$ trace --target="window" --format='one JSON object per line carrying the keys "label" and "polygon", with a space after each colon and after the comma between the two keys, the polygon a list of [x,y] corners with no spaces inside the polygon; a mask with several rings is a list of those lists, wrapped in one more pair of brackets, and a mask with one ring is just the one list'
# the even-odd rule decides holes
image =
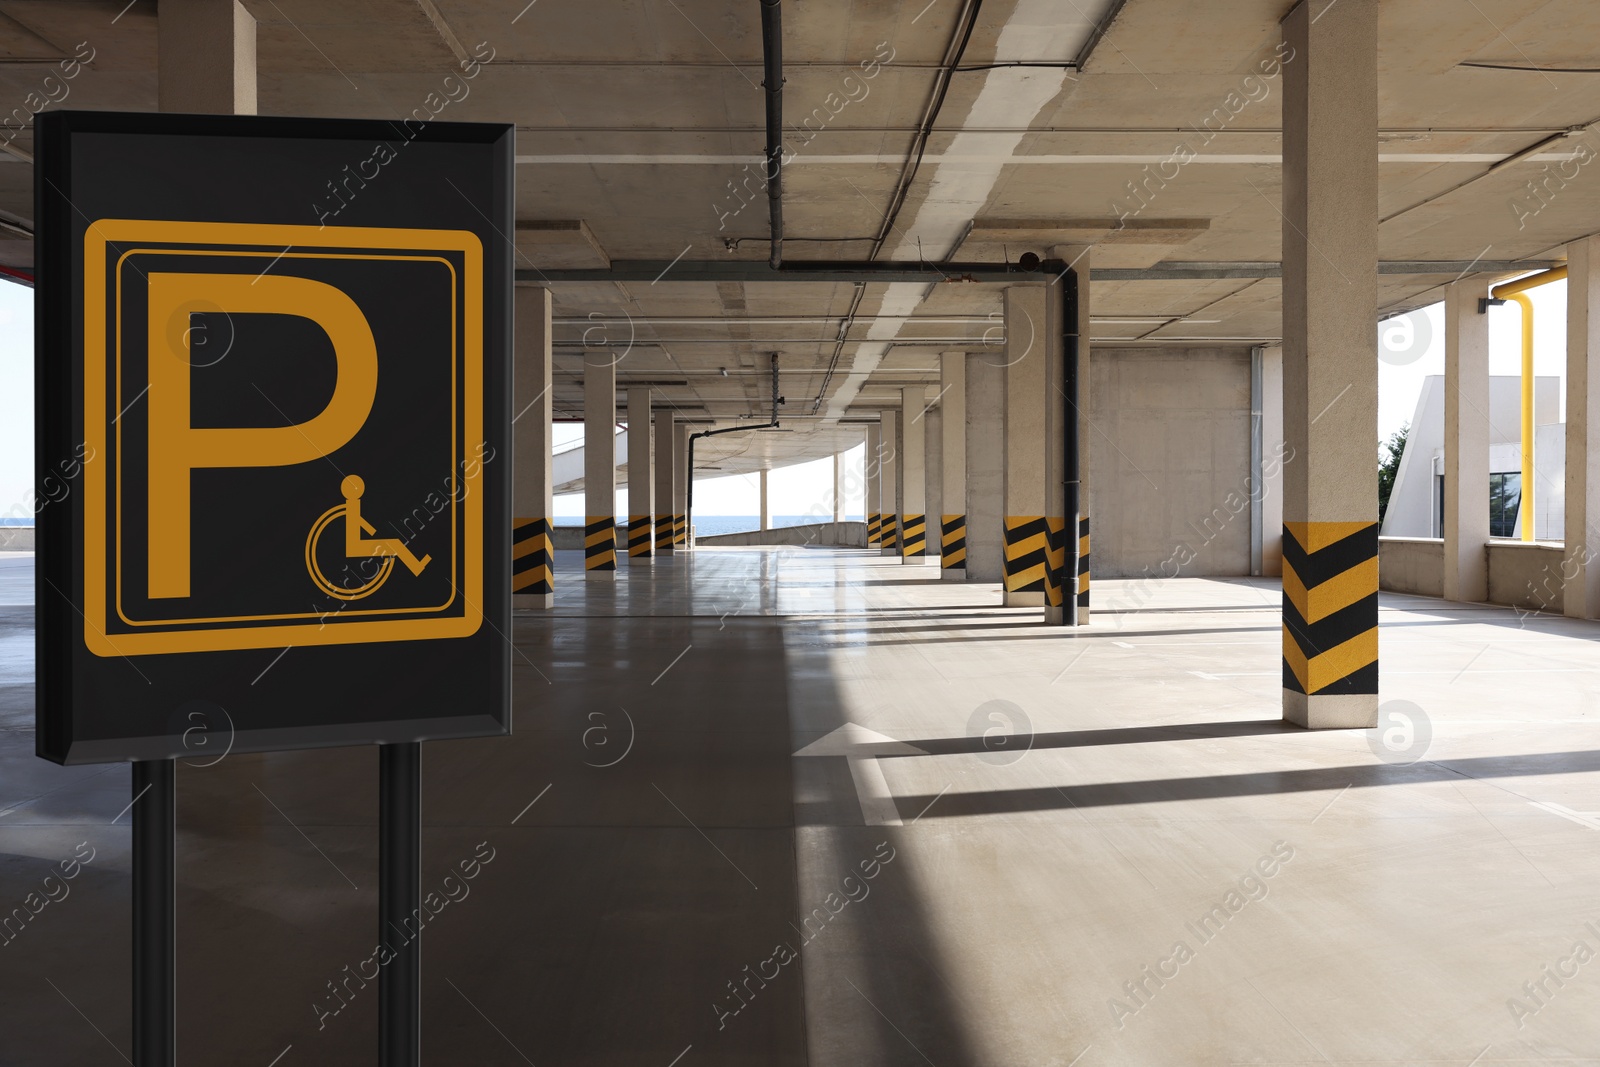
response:
{"label": "window", "polygon": [[1490,474],[1490,536],[1496,538],[1510,538],[1516,536],[1516,523],[1520,502],[1520,472],[1515,472]]}

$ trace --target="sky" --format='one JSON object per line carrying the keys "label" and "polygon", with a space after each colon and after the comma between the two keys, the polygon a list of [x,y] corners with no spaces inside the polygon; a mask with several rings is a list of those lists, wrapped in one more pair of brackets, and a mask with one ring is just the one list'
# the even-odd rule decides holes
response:
{"label": "sky", "polygon": [[[0,517],[26,515],[33,475],[33,291],[26,287],[0,280]],[[1444,373],[1443,307],[1441,303],[1380,325],[1379,345],[1390,357],[1379,362],[1379,441],[1410,420],[1425,376]],[[816,504],[827,508],[833,483],[831,458],[774,470],[769,479],[770,506],[774,515],[804,515]],[[1560,376],[1564,405],[1566,282],[1559,282],[1529,290],[1536,311],[1535,374]],[[758,476],[748,475],[696,479],[696,511],[705,515],[756,515],[759,509]],[[1514,304],[1490,309],[1490,374],[1515,376],[1520,370],[1520,312]],[[557,449],[582,439],[582,424],[561,423],[554,426]],[[582,516],[582,494],[556,497],[557,516]],[[864,449],[860,445],[846,454],[846,461],[859,477]],[[862,509],[860,489],[847,498],[846,513],[859,514]],[[618,515],[627,515],[625,489],[618,493]]]}

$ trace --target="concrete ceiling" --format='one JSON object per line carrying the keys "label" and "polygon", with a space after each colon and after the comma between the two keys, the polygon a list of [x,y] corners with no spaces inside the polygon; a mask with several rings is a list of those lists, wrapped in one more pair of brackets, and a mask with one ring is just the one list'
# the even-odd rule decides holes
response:
{"label": "concrete ceiling", "polygon": [[[1289,0],[990,0],[982,4],[917,166],[907,160],[968,6],[961,0],[811,0],[784,4],[785,112],[793,160],[785,170],[786,260],[899,260],[998,260],[1067,241],[1096,241],[1095,267],[1146,267],[1158,262],[1272,263],[1280,257],[1280,79],[1245,80],[1274,49]],[[603,268],[618,260],[766,260],[760,15],[757,0],[503,0],[244,0],[259,22],[259,107],[263,114],[396,118],[419,106],[482,42],[494,55],[439,119],[512,122],[518,126],[518,266],[527,269]],[[1495,5],[1383,0],[1380,33],[1381,258],[1387,261],[1559,259],[1563,242],[1600,230],[1600,185],[1585,167],[1535,200],[1528,188],[1581,148],[1599,154],[1600,72],[1600,7],[1589,0],[1503,0]],[[555,282],[557,417],[581,415],[579,380],[585,343],[626,349],[618,379],[654,383],[658,404],[723,425],[767,411],[769,352],[780,352],[787,433],[721,436],[702,443],[696,457],[730,472],[815,457],[860,440],[859,420],[896,400],[902,385],[933,381],[941,348],[976,350],[999,340],[999,288],[980,284],[679,282],[668,271],[658,282]],[[156,106],[156,2],[140,0],[0,0],[0,97],[20,109],[74,51],[94,57],[73,80],[52,83],[59,107],[150,110]],[[1260,344],[1280,336],[1281,290],[1274,278],[1095,282],[1092,295],[1096,343]],[[0,221],[31,227],[31,131],[21,130],[0,155]],[[1139,205],[1129,191],[1185,142],[1198,152],[1174,179],[1147,186],[1144,236],[1107,234],[1105,221]],[[1453,274],[1384,274],[1377,312],[1429,303]],[[32,242],[0,226],[0,264],[29,265]],[[884,241],[875,243],[898,184],[910,185]],[[1218,107],[1227,119],[1210,139],[1197,132]],[[1523,161],[1500,162],[1550,140]]]}

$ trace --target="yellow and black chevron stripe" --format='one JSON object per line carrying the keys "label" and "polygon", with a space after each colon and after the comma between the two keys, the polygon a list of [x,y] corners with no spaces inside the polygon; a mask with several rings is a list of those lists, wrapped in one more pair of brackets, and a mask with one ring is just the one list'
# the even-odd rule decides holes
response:
{"label": "yellow and black chevron stripe", "polygon": [[961,514],[941,515],[941,569],[964,569],[966,565],[966,514]]}
{"label": "yellow and black chevron stripe", "polygon": [[547,518],[517,518],[513,522],[512,579],[512,592],[520,594],[548,594],[553,593],[551,523]]}
{"label": "yellow and black chevron stripe", "polygon": [[687,537],[687,522],[685,514],[675,514],[673,517],[674,528],[673,533],[673,544],[685,544]]}
{"label": "yellow and black chevron stripe", "polygon": [[1378,687],[1378,525],[1371,522],[1285,522],[1283,546],[1283,687],[1302,694],[1377,694]]}
{"label": "yellow and black chevron stripe", "polygon": [[675,518],[671,515],[655,515],[654,520],[654,543],[656,552],[670,552],[675,541]]}
{"label": "yellow and black chevron stripe", "polygon": [[1006,516],[1004,520],[1004,589],[1009,592],[1044,592],[1048,555],[1049,528],[1044,516]]}
{"label": "yellow and black chevron stripe", "polygon": [[651,519],[649,515],[629,515],[627,550],[629,557],[646,556],[651,555]]}
{"label": "yellow and black chevron stripe", "polygon": [[1077,594],[1079,607],[1085,609],[1090,607],[1090,521],[1088,516],[1081,516],[1079,520],[1078,575]]}
{"label": "yellow and black chevron stripe", "polygon": [[877,513],[868,513],[866,521],[867,529],[867,544],[871,546],[879,543],[881,538],[881,516]]}
{"label": "yellow and black chevron stripe", "polygon": [[906,515],[901,517],[901,552],[903,557],[922,557],[926,555],[926,515]]}
{"label": "yellow and black chevron stripe", "polygon": [[585,530],[585,570],[606,571],[616,569],[616,537],[614,516],[587,516]]}
{"label": "yellow and black chevron stripe", "polygon": [[1046,517],[1046,560],[1044,578],[1045,603],[1051,607],[1062,607],[1064,603],[1062,584],[1062,573],[1066,564],[1066,522],[1063,517]]}
{"label": "yellow and black chevron stripe", "polygon": [[893,514],[886,513],[881,515],[880,534],[880,543],[883,548],[891,550],[898,548],[898,532],[896,518]]}

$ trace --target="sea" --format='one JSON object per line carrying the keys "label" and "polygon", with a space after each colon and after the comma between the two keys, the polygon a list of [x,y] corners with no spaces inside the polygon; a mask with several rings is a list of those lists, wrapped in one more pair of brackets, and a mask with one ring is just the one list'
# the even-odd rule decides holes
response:
{"label": "sea", "polygon": [[[760,530],[759,516],[696,515],[694,519],[696,536],[707,536]],[[779,515],[771,517],[770,526],[775,527],[802,525],[832,520],[812,515]],[[583,526],[583,520],[575,516],[556,517],[554,523],[558,526]],[[863,516],[846,514],[845,521],[864,521]]]}

